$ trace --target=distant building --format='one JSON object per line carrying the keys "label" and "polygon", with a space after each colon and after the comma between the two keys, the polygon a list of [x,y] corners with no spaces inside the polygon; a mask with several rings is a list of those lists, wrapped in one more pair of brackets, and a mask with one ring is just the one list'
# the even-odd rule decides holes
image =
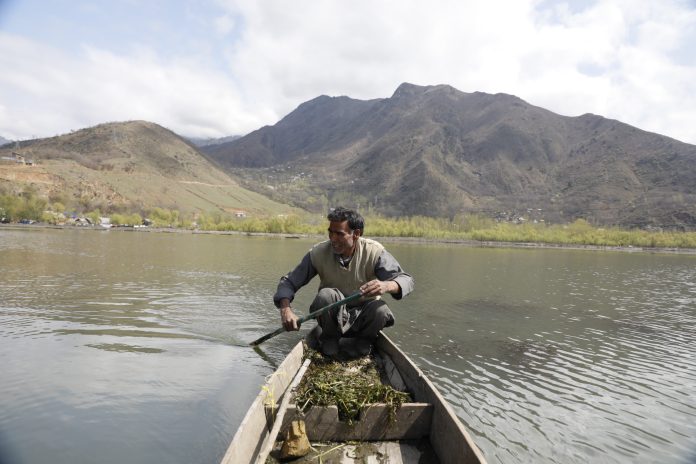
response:
{"label": "distant building", "polygon": [[25,156],[15,152],[14,152],[9,156],[4,156],[0,157],[0,164],[15,164],[30,165],[30,166],[34,164],[32,159],[26,159]]}

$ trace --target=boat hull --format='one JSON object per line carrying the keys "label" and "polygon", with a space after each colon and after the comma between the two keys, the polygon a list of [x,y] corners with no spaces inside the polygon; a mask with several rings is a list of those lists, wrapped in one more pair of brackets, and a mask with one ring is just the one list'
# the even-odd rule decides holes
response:
{"label": "boat hull", "polygon": [[403,442],[402,458],[413,454],[413,460],[403,459],[399,462],[418,462],[422,458],[412,451],[414,441],[419,442],[427,441],[437,457],[434,461],[446,464],[485,463],[485,459],[474,443],[468,431],[428,377],[382,332],[375,343],[377,357],[392,386],[410,393],[415,402],[403,404],[397,412],[396,421],[389,420],[386,405],[371,405],[361,412],[361,418],[352,425],[339,421],[337,407],[314,407],[302,414],[292,402],[292,386],[299,381],[298,374],[302,367],[304,348],[303,342],[297,344],[276,371],[271,375],[245,416],[222,460],[223,464],[265,462],[268,454],[276,440],[290,425],[291,421],[300,419],[304,421],[309,440],[315,442],[369,442],[375,450],[393,450]]}

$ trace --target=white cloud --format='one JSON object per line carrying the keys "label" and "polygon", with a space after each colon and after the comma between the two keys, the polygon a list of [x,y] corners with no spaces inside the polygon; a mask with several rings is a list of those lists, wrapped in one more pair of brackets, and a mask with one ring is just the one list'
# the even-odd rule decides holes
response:
{"label": "white cloud", "polygon": [[696,27],[695,11],[680,1],[666,2],[600,0],[571,8],[564,2],[509,1],[475,2],[448,1],[420,2],[416,1],[354,2],[297,0],[289,7],[281,0],[258,2],[247,0],[225,2],[230,11],[244,18],[242,41],[232,59],[232,69],[239,75],[242,88],[281,115],[287,113],[299,103],[323,93],[364,98],[388,97],[398,84],[405,81],[421,84],[448,83],[464,91],[509,92],[535,104],[569,116],[593,112],[696,144],[696,68],[677,64],[672,52],[688,50],[688,32]]}
{"label": "white cloud", "polygon": [[[544,86],[531,82],[520,92],[526,98],[557,112],[573,115],[590,112],[617,119],[644,129],[672,136],[696,144],[696,127],[690,122],[696,114],[696,68],[678,65],[672,52],[686,45],[687,38],[680,35],[696,26],[696,16],[693,10],[682,9],[679,3],[664,2],[659,5],[648,2],[644,4],[603,1],[583,13],[567,16],[559,23],[540,27],[539,34],[547,43],[562,44],[561,47],[537,45],[534,50],[550,53],[549,59],[533,66],[543,76]],[[582,71],[584,63],[595,65],[595,70],[590,77]],[[691,118],[683,118],[685,113],[691,113]]]}
{"label": "white cloud", "polygon": [[472,1],[446,0],[423,1],[296,0],[291,3],[280,0],[216,0],[225,12],[208,16],[211,34],[205,63],[215,49],[221,66],[215,69],[192,56],[177,56],[176,50],[142,50],[118,53],[92,47],[77,55],[61,53],[48,45],[0,34],[0,68],[14,71],[0,75],[0,130],[12,130],[4,136],[43,134],[113,120],[144,118],[189,135],[210,136],[245,133],[266,124],[272,124],[301,103],[322,94],[349,96],[362,99],[388,97],[402,81],[425,85],[446,83],[466,92],[479,91],[513,93],[531,103],[568,116],[592,112],[696,144],[696,53],[691,44],[696,26],[696,10],[681,0],[667,0],[658,4],[647,0],[598,0],[594,2],[519,0]]}
{"label": "white cloud", "polygon": [[194,134],[202,136],[222,136],[235,127],[254,128],[264,123],[270,115],[245,109],[230,79],[210,70],[202,70],[195,60],[178,60],[163,62],[152,51],[141,50],[127,57],[92,48],[85,48],[76,56],[64,54],[49,46],[6,35],[0,35],[0,68],[13,71],[0,73],[0,101],[5,110],[0,113],[0,128],[6,131],[5,137],[14,138],[52,135],[108,121],[143,119],[156,122],[183,134]]}

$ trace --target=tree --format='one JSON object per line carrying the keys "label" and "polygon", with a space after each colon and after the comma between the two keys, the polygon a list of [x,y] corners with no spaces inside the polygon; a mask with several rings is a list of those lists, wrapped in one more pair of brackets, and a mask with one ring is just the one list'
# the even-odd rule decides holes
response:
{"label": "tree", "polygon": [[26,200],[20,213],[21,218],[39,221],[42,219],[43,213],[47,206],[47,201],[41,198],[39,198],[34,196]]}
{"label": "tree", "polygon": [[62,213],[65,211],[65,207],[64,204],[58,201],[52,203],[51,208],[54,211],[58,213]]}
{"label": "tree", "polygon": [[0,218],[4,217],[7,221],[16,221],[21,218],[19,216],[19,211],[22,206],[22,200],[16,196],[8,195],[2,195],[0,198]]}

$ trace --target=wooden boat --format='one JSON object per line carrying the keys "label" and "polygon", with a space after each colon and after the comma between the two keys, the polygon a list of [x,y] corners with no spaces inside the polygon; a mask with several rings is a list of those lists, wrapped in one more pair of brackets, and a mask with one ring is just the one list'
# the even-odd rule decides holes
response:
{"label": "wooden boat", "polygon": [[[388,420],[386,405],[370,405],[352,425],[339,421],[337,407],[313,407],[303,415],[293,403],[293,392],[308,366],[309,359],[303,361],[305,349],[303,342],[299,342],[268,380],[246,414],[222,460],[222,464],[235,464],[277,462],[268,458],[292,421],[300,416],[305,423],[307,436],[313,445],[317,442],[330,442],[336,451],[332,453],[323,452],[321,459],[314,458],[311,462],[335,463],[377,462],[400,463],[440,463],[444,464],[485,463],[484,457],[451,407],[428,378],[387,336],[381,333],[375,343],[375,357],[382,365],[391,385],[400,390],[408,391],[414,399],[414,403],[405,403],[398,409],[396,421]],[[310,462],[301,458],[298,462]]]}

